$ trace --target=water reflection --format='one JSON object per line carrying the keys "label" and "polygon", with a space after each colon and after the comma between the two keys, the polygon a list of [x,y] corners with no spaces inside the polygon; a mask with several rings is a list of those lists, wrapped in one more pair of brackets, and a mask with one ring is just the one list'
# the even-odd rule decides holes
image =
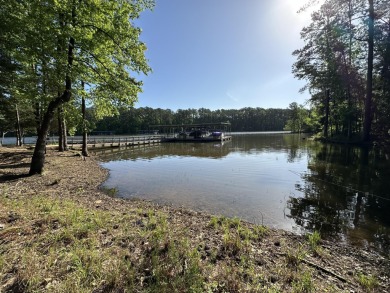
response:
{"label": "water reflection", "polygon": [[388,157],[379,150],[335,145],[311,144],[308,153],[308,166],[306,174],[302,174],[303,184],[297,184],[295,189],[302,193],[303,197],[291,197],[288,203],[290,214],[297,224],[310,231],[319,230],[323,235],[356,244],[366,246],[370,245],[383,252],[388,251],[390,243],[390,218],[389,214],[390,208],[390,198],[389,194],[390,188],[390,170]]}
{"label": "water reflection", "polygon": [[196,143],[192,144],[173,143],[150,146],[142,146],[125,149],[107,150],[99,154],[104,166],[110,170],[110,176],[105,185],[118,188],[120,195],[124,197],[138,197],[163,203],[186,207],[227,216],[237,216],[250,221],[297,232],[318,230],[325,236],[360,245],[373,246],[382,251],[389,249],[390,238],[390,166],[389,157],[379,150],[348,147],[339,145],[326,145],[307,140],[305,136],[274,134],[270,135],[253,134],[251,135],[234,135],[233,141],[223,144]]}
{"label": "water reflection", "polygon": [[95,155],[99,155],[101,161],[105,162],[113,160],[136,160],[141,158],[146,159],[152,159],[158,157],[180,156],[195,157],[199,157],[217,159],[227,156],[231,149],[224,143],[164,143],[162,144],[154,145],[152,146],[148,145],[135,147],[98,150],[94,152]]}

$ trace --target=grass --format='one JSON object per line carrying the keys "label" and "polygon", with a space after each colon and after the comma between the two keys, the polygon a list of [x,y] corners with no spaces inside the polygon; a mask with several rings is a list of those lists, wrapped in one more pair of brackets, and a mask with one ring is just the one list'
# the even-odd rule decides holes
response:
{"label": "grass", "polygon": [[[69,199],[52,198],[47,196],[33,196],[27,200],[20,200],[5,196],[6,190],[0,196],[0,223],[6,223],[8,213],[16,220],[0,231],[0,287],[7,283],[7,291],[14,292],[287,292],[312,292],[321,287],[304,265],[302,261],[307,255],[305,248],[317,249],[321,238],[314,233],[307,237],[307,243],[288,245],[283,241],[277,247],[269,237],[272,232],[264,226],[249,225],[239,219],[213,216],[209,221],[203,223],[204,227],[196,232],[190,227],[174,221],[172,214],[156,209],[128,208],[125,212],[112,209],[89,208]],[[372,290],[378,283],[375,278],[363,275],[359,275],[356,281],[367,290]],[[200,234],[206,231],[211,232],[205,237]],[[286,256],[280,258],[277,253]]]}
{"label": "grass", "polygon": [[[5,198],[4,202],[8,209],[14,211],[24,226],[8,227],[0,232],[0,236],[14,245],[5,247],[0,256],[0,272],[4,276],[12,267],[17,270],[17,278],[9,289],[27,292],[45,291],[52,292],[90,292],[94,290],[108,291],[149,292],[219,292],[220,290],[229,292],[246,288],[262,288],[264,279],[256,270],[256,264],[249,254],[253,243],[260,240],[268,231],[263,226],[248,227],[237,218],[213,217],[208,225],[222,231],[220,249],[212,248],[205,262],[205,253],[202,247],[192,245],[188,232],[184,229],[179,233],[173,233],[166,214],[152,210],[135,210],[129,214],[84,208],[69,200],[61,200],[37,196],[26,202]],[[207,279],[208,272],[213,271],[213,266],[226,258],[227,263],[232,258],[233,262],[219,270],[212,280]],[[25,238],[19,239],[21,231],[25,234]]]}
{"label": "grass", "polygon": [[119,192],[119,191],[116,187],[112,188],[106,187],[107,186],[103,186],[99,188],[101,189],[101,190],[110,197],[117,197]]}
{"label": "grass", "polygon": [[175,292],[181,292],[190,287],[192,292],[202,292],[203,279],[200,266],[200,256],[197,250],[190,247],[188,239],[177,235],[172,235],[169,231],[166,217],[162,214],[155,214],[149,210],[147,224],[145,227],[146,231],[147,247],[146,252],[143,257],[140,266],[145,273],[145,277],[141,280],[148,285],[151,291],[168,292],[173,290]]}
{"label": "grass", "polygon": [[268,228],[261,225],[255,225],[250,228],[244,225],[240,219],[236,217],[232,218],[231,219],[223,216],[212,216],[209,223],[209,227],[225,231],[227,234],[231,229],[237,232],[242,240],[261,240],[266,234],[267,236]]}
{"label": "grass", "polygon": [[307,239],[309,246],[310,250],[315,254],[318,255],[322,252],[321,251],[319,244],[321,240],[321,236],[319,232],[318,231],[314,231],[313,233],[307,235]]}
{"label": "grass", "polygon": [[[98,231],[107,225],[109,220],[102,212],[90,211],[79,207],[69,201],[55,201],[42,197],[36,197],[22,206],[10,204],[18,209],[18,213],[21,218],[31,218],[31,226],[21,227],[22,233],[33,237],[18,244],[18,249],[21,253],[21,261],[18,267],[18,285],[28,292],[39,290],[40,286],[57,273],[65,277],[61,280],[58,290],[66,284],[75,284],[81,291],[88,290],[89,285],[100,278],[103,271],[103,262],[109,259],[109,254],[94,248],[98,247]],[[18,261],[18,254],[11,253],[7,262],[15,265]],[[4,236],[12,227],[1,232]],[[65,285],[64,290],[72,290]]]}
{"label": "grass", "polygon": [[310,272],[305,271],[292,283],[293,291],[293,292],[300,293],[306,293],[315,292],[314,281],[313,283],[312,277]]}
{"label": "grass", "polygon": [[264,226],[254,226],[250,228],[243,224],[241,220],[236,217],[232,218],[228,218],[223,216],[212,216],[208,226],[223,232],[223,245],[222,247],[225,253],[230,257],[235,256],[239,256],[243,252],[247,252],[251,245],[252,241],[260,241],[267,233],[268,229]]}
{"label": "grass", "polygon": [[[0,272],[2,276],[13,267],[17,265],[17,279],[11,287],[11,291],[17,289],[26,292],[42,291],[42,286],[49,292],[90,292],[98,287],[103,291],[123,291],[133,292],[140,288],[147,292],[181,292],[190,288],[190,292],[202,292],[204,280],[201,272],[199,251],[191,248],[187,237],[183,235],[174,235],[169,231],[166,215],[149,211],[144,219],[146,223],[140,230],[127,228],[139,218],[136,212],[133,216],[82,208],[69,201],[61,201],[38,196],[25,203],[6,200],[6,205],[16,211],[21,219],[30,219],[25,227],[9,227],[0,232],[1,238],[11,242],[22,232],[30,236],[28,241],[20,241],[16,247],[6,247],[7,253],[2,250],[0,256]],[[136,253],[128,251],[129,242],[136,239],[142,250]]]}
{"label": "grass", "polygon": [[293,268],[298,268],[302,261],[305,257],[307,253],[307,252],[302,244],[300,244],[296,247],[291,247],[286,249],[286,253],[285,253],[287,265]]}
{"label": "grass", "polygon": [[379,286],[379,282],[377,278],[374,276],[368,275],[362,274],[364,273],[359,273],[357,276],[357,280],[360,285],[366,290],[370,292],[372,292]]}

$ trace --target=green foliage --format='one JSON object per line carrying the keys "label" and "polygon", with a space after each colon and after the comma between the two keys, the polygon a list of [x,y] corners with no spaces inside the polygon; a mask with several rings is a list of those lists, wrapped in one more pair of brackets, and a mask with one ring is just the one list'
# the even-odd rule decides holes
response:
{"label": "green foliage", "polygon": [[223,232],[222,240],[223,242],[222,248],[224,253],[225,253],[229,256],[238,256],[242,257],[246,254],[241,253],[249,250],[252,242],[261,240],[268,231],[267,227],[261,226],[257,226],[249,227],[242,223],[240,219],[236,217],[232,218],[228,218],[223,216],[212,216],[209,223],[209,227],[212,227],[213,229],[217,229]]}
{"label": "green foliage", "polygon": [[209,227],[211,227],[215,229],[219,229],[223,231],[226,239],[231,241],[232,236],[230,232],[233,230],[239,237],[243,242],[261,240],[261,238],[265,236],[268,232],[268,228],[264,226],[260,225],[255,225],[251,227],[247,227],[246,225],[241,225],[241,221],[238,217],[230,218],[232,219],[222,216],[212,216],[209,223]]}
{"label": "green foliage", "polygon": [[265,236],[266,236],[269,231],[267,227],[262,225],[255,225],[253,229],[253,236],[252,236],[254,240],[259,240]]}
{"label": "green foliage", "polygon": [[223,236],[223,246],[222,246],[225,252],[226,253],[230,256],[235,256],[239,254],[242,250],[244,247],[242,241],[241,243],[241,238],[239,233],[235,230],[230,230],[229,228],[225,228],[225,230]]}
{"label": "green foliage", "polygon": [[292,267],[297,269],[300,264],[306,255],[306,251],[304,250],[303,245],[300,245],[296,248],[291,248],[287,249],[286,254],[286,256],[287,264]]}
{"label": "green foliage", "polygon": [[287,122],[285,128],[285,130],[289,130],[293,132],[297,132],[299,133],[303,132],[306,128],[304,124],[305,120],[308,115],[308,110],[303,107],[303,105],[299,105],[295,102],[294,102],[289,105],[290,114],[290,118]]}
{"label": "green foliage", "polygon": [[[293,66],[293,74],[299,79],[304,80],[308,83],[301,91],[308,90],[311,95],[311,106],[319,114],[315,122],[321,124],[325,136],[341,135],[350,140],[354,134],[361,135],[363,122],[370,124],[373,116],[374,133],[382,140],[387,139],[386,133],[390,127],[388,116],[389,94],[390,35],[389,26],[375,17],[382,15],[388,15],[390,10],[388,3],[383,4],[387,1],[373,1],[374,19],[370,22],[368,13],[370,1],[348,1],[348,6],[337,0],[325,0],[318,10],[311,14],[311,22],[301,30],[301,37],[304,42],[303,47],[293,52],[296,57],[296,61]],[[374,23],[374,55],[369,58],[367,48],[369,38],[356,38],[362,31],[368,32],[370,23]],[[375,65],[373,69],[373,84],[374,92],[367,93],[367,83],[371,84],[371,78],[368,79],[368,64],[372,57]],[[373,93],[376,106],[371,108],[364,100]],[[295,119],[291,119],[286,127],[290,129],[296,128]],[[313,125],[316,129],[318,125]]]}
{"label": "green foliage", "polygon": [[362,274],[364,273],[359,273],[357,276],[357,280],[362,287],[366,290],[370,292],[374,291],[378,286],[380,284],[375,276],[368,275]]}
{"label": "green foliage", "polygon": [[215,229],[219,227],[220,223],[219,217],[217,216],[212,216],[210,222],[209,221],[209,226]]}
{"label": "green foliage", "polygon": [[321,237],[319,232],[318,231],[314,231],[313,233],[307,235],[308,242],[311,250],[314,252],[318,252],[319,248],[319,246],[318,246],[321,240]]}
{"label": "green foliage", "polygon": [[118,193],[119,192],[117,188],[113,187],[115,188],[109,188],[104,186],[100,188],[102,189],[102,191],[106,194],[111,197],[117,197]]}
{"label": "green foliage", "polygon": [[298,133],[305,132],[313,132],[311,133],[317,132],[320,128],[319,118],[315,109],[307,109],[302,105],[298,105],[295,101],[289,105],[289,119],[286,123],[284,130],[288,130],[292,132]]}
{"label": "green foliage", "polygon": [[[151,70],[145,57],[146,46],[140,39],[141,29],[134,25],[134,20],[138,18],[143,10],[152,8],[154,4],[153,0],[95,1],[76,1],[72,0],[54,1],[39,0],[35,1],[0,0],[1,37],[0,42],[0,68],[1,72],[0,87],[1,98],[6,98],[14,112],[19,110],[20,118],[19,128],[33,127],[37,131],[38,137],[30,173],[42,173],[44,161],[43,147],[57,108],[64,108],[69,132],[73,134],[80,123],[80,97],[88,98],[88,105],[93,105],[97,118],[118,113],[118,107],[132,107],[141,91],[142,82],[136,80],[133,75],[148,74]],[[10,113],[0,107],[0,115],[7,123],[1,124],[14,125]],[[2,126],[0,131],[7,131],[9,127]]]}
{"label": "green foliage", "polygon": [[297,280],[293,281],[292,285],[293,289],[293,292],[300,293],[306,293],[315,292],[315,288],[314,285],[310,272],[307,271],[305,272],[299,276]]}
{"label": "green foliage", "polygon": [[153,292],[168,292],[172,290],[176,292],[181,292],[190,289],[191,292],[202,292],[203,284],[203,278],[201,274],[200,263],[200,255],[196,249],[191,249],[188,240],[185,238],[171,235],[169,231],[166,217],[161,214],[156,214],[151,210],[147,215],[146,233],[145,235],[148,245],[147,250],[140,267],[145,273],[145,281],[149,289]]}

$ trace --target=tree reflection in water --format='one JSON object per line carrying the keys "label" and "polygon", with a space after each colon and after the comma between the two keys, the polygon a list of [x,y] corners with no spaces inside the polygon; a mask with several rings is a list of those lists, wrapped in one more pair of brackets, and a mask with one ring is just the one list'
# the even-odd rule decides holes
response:
{"label": "tree reflection in water", "polygon": [[319,230],[324,237],[361,245],[366,247],[373,246],[380,251],[389,253],[390,245],[390,159],[380,150],[328,144],[311,144],[308,148],[308,170],[306,174],[301,174],[304,184],[296,184],[295,188],[302,193],[303,197],[290,197],[288,204],[290,215],[298,225],[309,231]]}

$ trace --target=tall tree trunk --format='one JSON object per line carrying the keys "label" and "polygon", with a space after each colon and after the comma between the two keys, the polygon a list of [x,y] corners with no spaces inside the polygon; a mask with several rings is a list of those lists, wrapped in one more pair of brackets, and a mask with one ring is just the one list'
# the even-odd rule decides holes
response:
{"label": "tall tree trunk", "polygon": [[34,115],[36,126],[37,134],[39,131],[39,130],[41,122],[41,111],[39,102],[36,102],[34,106]]}
{"label": "tall tree trunk", "polygon": [[61,118],[62,128],[61,126],[62,132],[62,142],[64,150],[66,151],[68,150],[67,133],[67,128],[66,121],[63,108],[61,105],[62,117]]}
{"label": "tall tree trunk", "polygon": [[324,137],[328,139],[329,133],[329,128],[330,120],[329,122],[330,110],[330,89],[332,85],[331,80],[331,68],[330,68],[332,52],[331,50],[329,38],[330,30],[330,21],[329,16],[327,16],[326,21],[326,26],[325,28],[326,32],[325,37],[326,35],[326,62],[327,78],[326,83],[328,88],[326,89],[325,106],[325,111],[324,132]]}
{"label": "tall tree trunk", "polygon": [[[39,101],[37,101],[32,104],[32,106],[34,110],[34,118],[36,126],[36,130],[38,134],[42,118],[41,107],[41,105]],[[46,70],[46,65],[45,62],[42,66],[42,81],[40,85],[38,81],[37,84],[37,88],[38,92],[41,85],[43,94],[46,94],[46,84],[45,79],[47,78],[46,75],[45,68]],[[31,69],[32,73],[36,76],[40,75],[37,71],[37,67],[36,67],[33,62],[31,65]]]}
{"label": "tall tree trunk", "polygon": [[383,56],[383,62],[381,70],[382,95],[381,104],[379,110],[381,114],[381,118],[380,124],[381,128],[380,131],[382,138],[388,137],[390,129],[390,70],[390,19],[387,20],[388,24],[387,31],[386,47]]}
{"label": "tall tree trunk", "polygon": [[22,132],[20,122],[20,118],[18,106],[16,104],[16,144],[17,146],[21,146],[22,144]]}
{"label": "tall tree trunk", "polygon": [[59,152],[64,152],[65,148],[64,144],[63,143],[63,132],[62,125],[63,127],[62,120],[62,108],[60,105],[57,110],[58,129],[58,148]]}
{"label": "tall tree trunk", "polygon": [[[42,173],[45,161],[45,148],[48,132],[50,128],[50,124],[53,120],[56,109],[65,103],[69,102],[71,98],[71,91],[72,85],[71,78],[67,72],[65,80],[65,89],[62,95],[51,101],[49,104],[40,127],[32,159],[29,173],[30,175]],[[73,52],[75,41],[72,37],[69,39],[68,54],[68,66],[70,70],[73,62]]]}
{"label": "tall tree trunk", "polygon": [[347,136],[348,140],[350,140],[352,135],[352,122],[353,114],[352,116],[353,108],[351,89],[351,77],[352,63],[352,59],[353,33],[352,34],[353,26],[352,21],[353,9],[353,5],[351,0],[349,0],[348,3],[348,17],[349,35],[348,56],[348,65],[347,69],[348,81],[347,95],[348,99],[348,111],[347,132]]}
{"label": "tall tree trunk", "polygon": [[[83,128],[83,132],[82,151],[82,155],[86,157],[90,155],[88,154],[87,141],[87,136],[86,117],[86,110],[85,99],[83,95],[82,100],[82,115],[83,123],[82,121]],[[82,82],[82,87],[84,90],[84,82]]]}
{"label": "tall tree trunk", "polygon": [[47,110],[45,114],[40,128],[38,134],[37,141],[35,146],[34,153],[32,159],[29,173],[30,175],[37,174],[41,174],[43,170],[45,159],[45,148],[48,132],[50,128],[50,124],[54,117],[55,111],[59,106],[69,101],[71,96],[71,82],[69,77],[67,77],[67,84],[66,88],[67,88],[61,96],[50,102]]}
{"label": "tall tree trunk", "polygon": [[369,142],[370,138],[372,119],[372,107],[373,85],[373,58],[374,36],[374,11],[373,0],[368,0],[369,4],[369,10],[368,33],[368,42],[367,75],[366,95],[365,104],[364,118],[363,131],[363,142]]}
{"label": "tall tree trunk", "polygon": [[61,105],[58,109],[58,126],[59,142],[58,140],[59,151],[62,152],[68,150],[67,135],[66,121],[65,118],[63,106]]}
{"label": "tall tree trunk", "polygon": [[328,137],[329,119],[329,115],[330,109],[329,111],[330,105],[330,91],[328,88],[326,91],[325,109],[325,113],[324,130],[324,137],[326,138]]}
{"label": "tall tree trunk", "polygon": [[0,131],[1,134],[0,147],[3,146],[3,145],[5,134],[8,132],[4,131]]}

